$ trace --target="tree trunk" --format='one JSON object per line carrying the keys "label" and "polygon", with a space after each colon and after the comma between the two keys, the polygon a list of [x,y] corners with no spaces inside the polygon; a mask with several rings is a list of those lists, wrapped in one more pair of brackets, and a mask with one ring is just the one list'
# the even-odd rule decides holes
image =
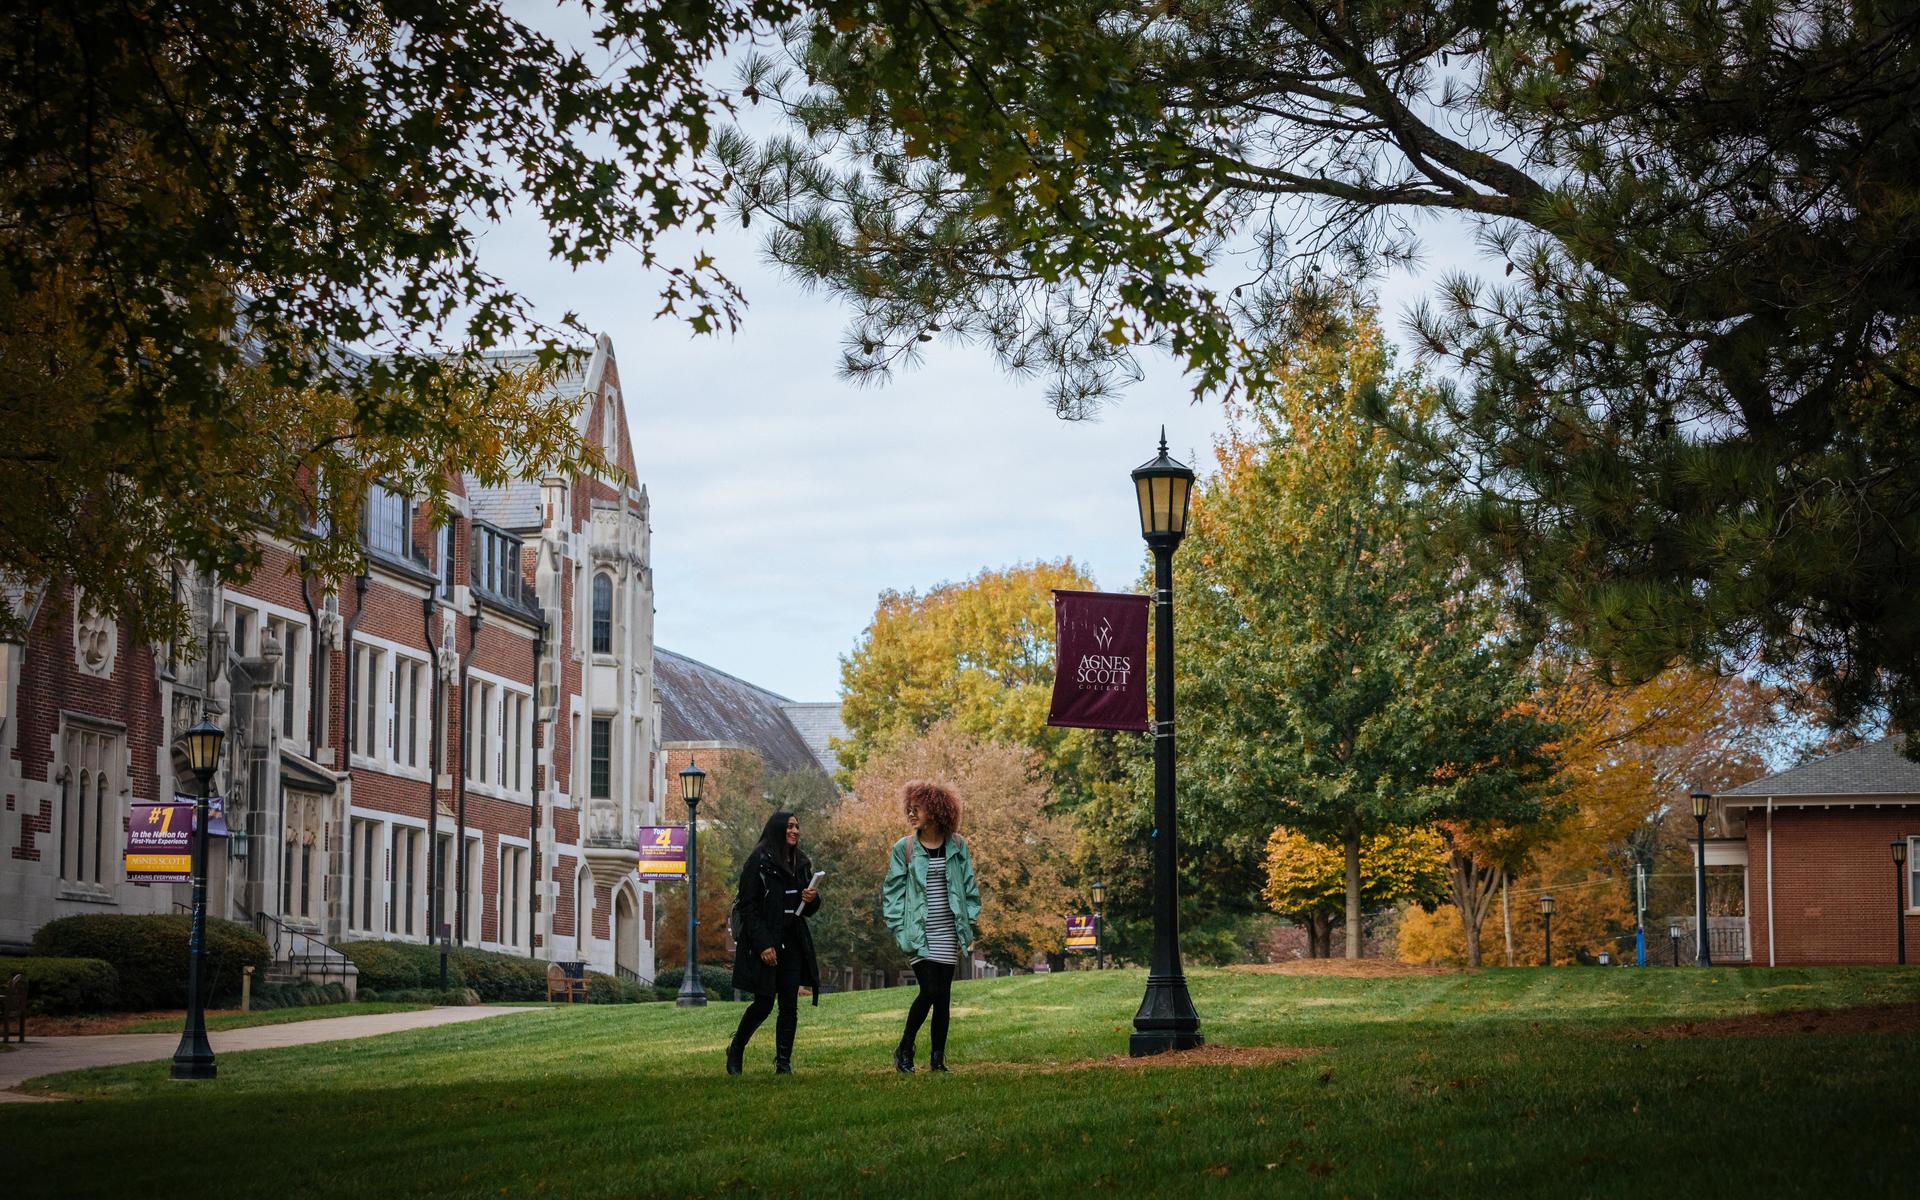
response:
{"label": "tree trunk", "polygon": [[1506,965],[1510,967],[1514,965],[1514,952],[1513,931],[1508,892],[1509,875],[1503,870],[1501,878],[1501,899],[1505,940]]}
{"label": "tree trunk", "polygon": [[1346,958],[1359,959],[1362,953],[1360,830],[1358,814],[1349,817],[1345,838],[1346,872]]}
{"label": "tree trunk", "polygon": [[1493,892],[1504,878],[1504,869],[1491,869],[1475,860],[1475,855],[1456,846],[1451,853],[1451,891],[1462,922],[1470,967],[1482,966],[1481,945],[1481,928],[1490,909]]}

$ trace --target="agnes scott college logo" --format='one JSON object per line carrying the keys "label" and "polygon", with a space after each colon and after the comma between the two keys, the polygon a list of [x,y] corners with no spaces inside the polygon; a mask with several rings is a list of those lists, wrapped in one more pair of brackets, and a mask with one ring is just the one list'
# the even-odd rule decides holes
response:
{"label": "agnes scott college logo", "polygon": [[[1088,654],[1081,657],[1076,671],[1075,682],[1081,691],[1119,691],[1126,686],[1132,670],[1131,657],[1127,655],[1107,654]],[[1100,649],[1107,650],[1112,640],[1112,625],[1110,620],[1103,617],[1099,625],[1091,632]]]}

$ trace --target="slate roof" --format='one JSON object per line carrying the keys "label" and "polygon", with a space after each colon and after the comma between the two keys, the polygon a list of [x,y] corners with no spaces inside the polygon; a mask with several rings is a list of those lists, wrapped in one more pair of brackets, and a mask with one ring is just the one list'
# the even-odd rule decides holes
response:
{"label": "slate roof", "polygon": [[840,763],[829,742],[833,738],[846,739],[848,731],[841,717],[841,707],[838,701],[789,703],[783,706],[785,714],[807,744],[823,770],[832,775],[840,769]]}
{"label": "slate roof", "polygon": [[820,772],[822,768],[809,744],[788,718],[786,710],[794,701],[700,662],[655,646],[656,692],[662,704],[661,735],[663,743],[716,742],[749,747],[759,753],[769,775],[798,770]]}
{"label": "slate roof", "polygon": [[1771,797],[1920,795],[1920,765],[1901,754],[1902,736],[1896,735],[1730,789],[1725,797]]}
{"label": "slate roof", "polygon": [[[511,480],[499,486],[482,487],[471,474],[463,478],[474,518],[512,532],[522,532],[539,529],[542,524],[540,504],[541,485],[538,480]],[[590,351],[574,358],[566,371],[556,376],[548,389],[548,395],[574,397],[586,388],[596,354]],[[501,369],[522,369],[538,365],[535,351],[507,349],[483,352],[481,359]],[[581,416],[582,432],[591,412],[583,408]]]}

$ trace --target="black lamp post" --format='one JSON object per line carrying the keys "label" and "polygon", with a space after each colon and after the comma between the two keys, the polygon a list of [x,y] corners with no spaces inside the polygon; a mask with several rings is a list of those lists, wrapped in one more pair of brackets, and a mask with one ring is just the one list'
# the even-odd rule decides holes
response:
{"label": "black lamp post", "polygon": [[1168,456],[1164,428],[1156,458],[1133,470],[1143,536],[1154,556],[1155,567],[1154,824],[1154,937],[1146,991],[1135,1018],[1129,1054],[1138,1057],[1203,1045],[1197,1012],[1191,1000],[1180,961],[1177,901],[1177,838],[1175,801],[1174,644],[1171,558],[1184,535],[1194,471]]}
{"label": "black lamp post", "polygon": [[1552,963],[1551,946],[1551,919],[1554,905],[1553,896],[1549,893],[1543,893],[1539,899],[1539,908],[1543,921],[1544,949],[1544,965],[1550,967]]}
{"label": "black lamp post", "polygon": [[1091,893],[1096,909],[1096,969],[1104,970],[1104,914],[1103,905],[1105,886],[1103,882],[1097,881],[1091,885]]}
{"label": "black lamp post", "polygon": [[182,1036],[172,1061],[170,1076],[177,1080],[213,1079],[217,1073],[215,1058],[206,1033],[204,982],[206,884],[209,850],[209,798],[211,778],[216,771],[224,735],[221,728],[204,718],[181,735],[179,745],[199,785],[195,812],[187,1014]]}
{"label": "black lamp post", "polygon": [[1691,794],[1692,811],[1697,827],[1696,849],[1697,943],[1696,967],[1711,967],[1710,940],[1708,935],[1705,860],[1705,824],[1711,801],[1711,795],[1704,791],[1696,791]]}
{"label": "black lamp post", "polygon": [[1672,950],[1672,960],[1673,966],[1677,967],[1679,963],[1679,946],[1682,930],[1677,924],[1670,924],[1669,933]]}
{"label": "black lamp post", "polygon": [[689,766],[679,773],[683,797],[687,810],[688,899],[687,950],[685,975],[675,1002],[681,1008],[705,1006],[707,1000],[699,977],[696,952],[697,932],[697,806],[702,797],[705,774],[690,758]]}
{"label": "black lamp post", "polygon": [[1904,900],[1905,881],[1904,877],[1908,847],[1906,837],[1891,842],[1890,847],[1895,869],[1895,904],[1897,947],[1897,964],[1906,965],[1905,909]]}

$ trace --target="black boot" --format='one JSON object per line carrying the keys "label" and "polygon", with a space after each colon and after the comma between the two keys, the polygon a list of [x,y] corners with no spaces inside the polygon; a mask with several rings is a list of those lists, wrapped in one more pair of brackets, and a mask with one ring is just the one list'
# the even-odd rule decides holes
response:
{"label": "black boot", "polygon": [[950,1073],[944,1061],[944,1051],[935,1051],[930,1054],[929,1071],[943,1073]]}
{"label": "black boot", "polygon": [[726,1052],[726,1073],[730,1076],[740,1075],[743,1070],[743,1058],[744,1048],[735,1043],[730,1043]]}
{"label": "black boot", "polygon": [[786,1054],[776,1056],[773,1072],[777,1075],[789,1075],[793,1074],[790,1061],[790,1056]]}
{"label": "black boot", "polygon": [[897,1048],[894,1055],[894,1064],[897,1072],[905,1074],[915,1073],[912,1049],[908,1048]]}

